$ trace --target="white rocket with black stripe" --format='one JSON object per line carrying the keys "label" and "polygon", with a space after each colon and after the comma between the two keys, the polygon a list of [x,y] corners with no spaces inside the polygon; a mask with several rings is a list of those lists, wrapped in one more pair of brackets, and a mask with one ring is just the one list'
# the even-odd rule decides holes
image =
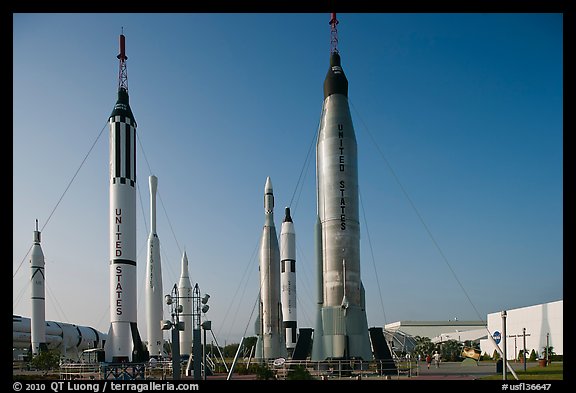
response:
{"label": "white rocket with black stripe", "polygon": [[296,289],[296,238],[293,221],[290,214],[290,207],[285,207],[285,217],[281,226],[280,241],[281,284],[281,297],[283,321],[282,325],[285,332],[286,349],[291,353],[295,349],[297,338]]}
{"label": "white rocket with black stripe", "polygon": [[137,327],[137,288],[136,243],[136,129],[137,125],[129,105],[125,62],[127,58],[125,54],[124,35],[120,35],[120,75],[117,101],[109,118],[110,133],[109,137],[110,155],[110,259],[109,263],[110,275],[110,315],[111,323],[105,347],[105,362],[138,362],[147,358],[147,351],[144,350]]}

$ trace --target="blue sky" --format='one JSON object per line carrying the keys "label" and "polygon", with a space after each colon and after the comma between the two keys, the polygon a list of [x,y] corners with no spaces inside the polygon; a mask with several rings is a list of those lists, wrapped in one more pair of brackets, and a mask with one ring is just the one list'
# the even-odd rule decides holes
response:
{"label": "blue sky", "polygon": [[[208,315],[219,344],[238,342],[242,335],[253,335],[253,309],[258,293],[258,261],[256,251],[264,222],[263,191],[267,175],[274,185],[276,226],[279,234],[285,206],[291,206],[297,239],[297,309],[299,327],[313,327],[316,289],[313,241],[315,214],[315,141],[323,98],[322,87],[330,56],[329,13],[180,14],[16,13],[13,17],[13,314],[31,316],[28,255],[36,218],[41,228],[47,280],[46,319],[90,326],[107,333],[109,325],[108,236],[108,118],[116,101],[118,70],[118,36],[125,32],[130,103],[138,125],[138,318],[141,337],[146,338],[143,290],[147,238],[150,225],[148,175],[158,176],[158,232],[165,293],[178,281],[182,252],[187,251],[192,282],[211,295]],[[338,13],[339,50],[349,83],[349,100],[358,143],[361,204],[361,274],[366,291],[369,327],[404,320],[485,319],[487,313],[559,300],[563,297],[563,26],[562,14],[518,13],[411,14]]]}

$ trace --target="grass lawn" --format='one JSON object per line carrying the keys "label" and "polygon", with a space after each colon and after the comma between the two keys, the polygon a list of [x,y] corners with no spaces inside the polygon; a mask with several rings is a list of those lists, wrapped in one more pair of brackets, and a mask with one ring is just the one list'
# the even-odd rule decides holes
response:
{"label": "grass lawn", "polygon": [[[515,370],[517,376],[519,380],[563,380],[563,362],[552,362],[551,364],[545,367],[536,366],[534,367],[528,367],[526,371],[522,370]],[[479,378],[479,379],[484,380],[502,380],[502,374],[496,374],[496,375]],[[507,372],[507,380],[515,380],[513,373]]]}

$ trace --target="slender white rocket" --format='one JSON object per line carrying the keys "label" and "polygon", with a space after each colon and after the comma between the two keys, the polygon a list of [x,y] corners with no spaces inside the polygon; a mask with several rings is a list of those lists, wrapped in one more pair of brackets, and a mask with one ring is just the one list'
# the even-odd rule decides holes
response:
{"label": "slender white rocket", "polygon": [[110,248],[109,261],[110,283],[110,327],[105,347],[105,362],[121,363],[126,362],[137,362],[145,360],[145,349],[140,338],[137,326],[137,314],[136,215],[136,123],[129,104],[126,70],[125,37],[120,34],[120,71],[117,101],[109,118],[110,132],[109,136],[110,158],[110,209],[109,224]]}
{"label": "slender white rocket", "polygon": [[274,198],[272,184],[270,177],[267,177],[264,193],[264,199],[265,221],[262,234],[260,248],[260,327],[261,355],[261,359],[273,359],[286,356],[286,350],[284,336],[282,329],[282,311],[280,297],[280,260],[278,240],[273,218]]}
{"label": "slender white rocket", "polygon": [[193,325],[193,317],[192,313],[193,303],[193,288],[190,281],[189,272],[188,260],[186,252],[184,252],[181,263],[181,272],[178,287],[179,301],[182,306],[182,311],[180,314],[180,321],[184,321],[184,330],[179,331],[180,355],[190,355],[192,350],[192,343],[193,339],[192,335]]}
{"label": "slender white rocket", "polygon": [[163,333],[161,329],[161,321],[163,318],[163,292],[160,249],[160,245],[156,230],[156,199],[158,179],[153,175],[149,177],[151,229],[148,239],[145,289],[146,311],[146,319],[148,335],[148,352],[151,357],[163,357]]}
{"label": "slender white rocket", "polygon": [[33,244],[30,256],[31,278],[31,296],[32,310],[31,327],[30,331],[31,335],[31,344],[33,356],[37,354],[46,347],[46,331],[45,308],[45,258],[40,244],[41,240],[40,232],[38,229],[38,222],[36,219],[36,228],[34,232]]}

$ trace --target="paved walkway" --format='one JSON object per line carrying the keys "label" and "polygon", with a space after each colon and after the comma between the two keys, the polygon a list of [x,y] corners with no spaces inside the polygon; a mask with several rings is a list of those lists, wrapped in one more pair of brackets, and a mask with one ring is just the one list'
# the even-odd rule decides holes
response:
{"label": "paved walkway", "polygon": [[[467,363],[457,362],[441,362],[438,368],[433,363],[428,370],[425,362],[421,362],[420,367],[414,371],[411,376],[404,376],[396,377],[392,376],[391,379],[427,380],[474,380],[482,377],[500,374],[501,376],[502,371],[497,371],[495,363],[491,362]],[[522,363],[510,362],[510,364],[515,371],[523,371],[524,367]],[[532,363],[528,362],[526,366],[528,368],[537,366],[536,362]]]}

